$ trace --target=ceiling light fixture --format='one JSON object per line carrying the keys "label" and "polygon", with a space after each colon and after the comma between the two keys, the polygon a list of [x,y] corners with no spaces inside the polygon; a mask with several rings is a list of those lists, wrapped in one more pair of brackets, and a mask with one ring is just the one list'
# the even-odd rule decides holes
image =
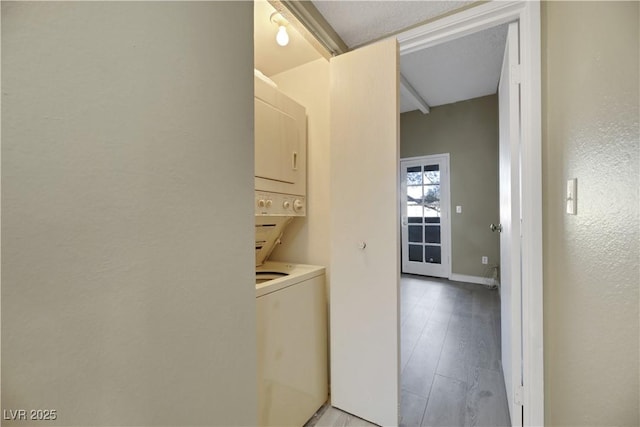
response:
{"label": "ceiling light fixture", "polygon": [[279,46],[286,46],[289,42],[289,36],[287,32],[286,27],[281,25],[278,30],[276,37],[276,40]]}
{"label": "ceiling light fixture", "polygon": [[290,39],[287,31],[286,27],[288,23],[282,16],[279,12],[273,12],[270,17],[270,21],[275,24],[279,26],[276,36],[276,41],[280,46],[284,46],[288,45]]}

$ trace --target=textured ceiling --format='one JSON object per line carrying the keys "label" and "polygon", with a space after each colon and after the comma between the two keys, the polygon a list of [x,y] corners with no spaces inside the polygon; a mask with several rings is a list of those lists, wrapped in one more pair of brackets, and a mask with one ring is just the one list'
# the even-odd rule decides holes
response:
{"label": "textured ceiling", "polygon": [[342,1],[312,0],[313,4],[350,48],[362,45],[375,40],[459,8],[474,2],[470,1],[406,1],[402,0],[392,1]]}
{"label": "textured ceiling", "polygon": [[[489,29],[461,38],[426,49],[405,55],[400,57],[401,72],[413,87],[431,107],[474,98],[496,93],[501,69],[506,40],[507,28],[506,24],[501,26]],[[411,111],[417,109],[407,100],[402,98],[401,112]]]}
{"label": "textured ceiling", "polygon": [[[401,74],[431,107],[465,100],[496,93],[506,38],[506,27],[502,26],[480,32],[426,49],[400,56]],[[366,44],[390,34],[396,34],[419,23],[452,11],[474,2],[443,1],[329,1],[314,0],[313,4],[349,47]],[[291,43],[283,48],[275,43],[276,26],[269,22],[269,16],[274,10],[266,0],[256,0],[255,5],[255,51],[254,56],[256,67],[269,76],[295,67],[321,57],[307,41],[290,27]],[[407,95],[407,91],[401,88],[400,105],[401,113],[417,109],[416,104]]]}
{"label": "textured ceiling", "polygon": [[[402,74],[411,86],[429,106],[442,105],[496,93],[506,38],[506,26],[486,30],[460,39],[402,56],[400,60]],[[364,45],[392,34],[397,34],[421,23],[477,2],[467,1],[339,1],[313,0],[313,4],[350,48]],[[400,92],[400,104],[401,112],[413,111],[419,107],[408,95],[408,91],[403,87]]]}

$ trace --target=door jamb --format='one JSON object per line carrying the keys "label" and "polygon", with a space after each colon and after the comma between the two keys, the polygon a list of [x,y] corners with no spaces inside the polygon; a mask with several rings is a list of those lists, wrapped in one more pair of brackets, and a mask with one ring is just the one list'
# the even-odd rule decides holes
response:
{"label": "door jamb", "polygon": [[544,425],[543,319],[542,223],[542,199],[541,118],[541,57],[540,34],[540,1],[488,2],[410,30],[397,36],[400,47],[400,54],[407,54],[499,25],[517,20],[520,24],[521,113],[521,199],[522,221],[521,228],[523,364],[523,425]]}

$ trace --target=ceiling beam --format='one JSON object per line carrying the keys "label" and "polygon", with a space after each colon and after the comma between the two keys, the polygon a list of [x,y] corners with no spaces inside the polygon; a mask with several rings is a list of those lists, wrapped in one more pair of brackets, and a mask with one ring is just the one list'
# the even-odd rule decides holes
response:
{"label": "ceiling beam", "polygon": [[349,48],[313,4],[308,0],[268,0],[272,5],[279,12],[292,23],[299,23],[303,28],[294,25],[299,32],[318,50],[318,43],[325,52],[320,51],[323,56],[327,57],[326,52],[330,56],[336,56],[349,51]]}
{"label": "ceiling beam", "polygon": [[404,76],[400,73],[400,87],[401,93],[405,95],[423,114],[427,114],[430,112],[430,108],[428,104],[424,98],[418,93]]}

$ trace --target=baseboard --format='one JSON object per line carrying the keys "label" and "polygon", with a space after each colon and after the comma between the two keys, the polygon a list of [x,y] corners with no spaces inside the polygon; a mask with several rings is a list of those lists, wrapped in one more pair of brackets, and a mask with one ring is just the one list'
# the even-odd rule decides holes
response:
{"label": "baseboard", "polygon": [[464,275],[460,274],[452,273],[449,278],[450,280],[455,281],[469,283],[484,285],[488,285],[490,286],[494,284],[494,280],[492,278],[488,278],[477,276]]}

